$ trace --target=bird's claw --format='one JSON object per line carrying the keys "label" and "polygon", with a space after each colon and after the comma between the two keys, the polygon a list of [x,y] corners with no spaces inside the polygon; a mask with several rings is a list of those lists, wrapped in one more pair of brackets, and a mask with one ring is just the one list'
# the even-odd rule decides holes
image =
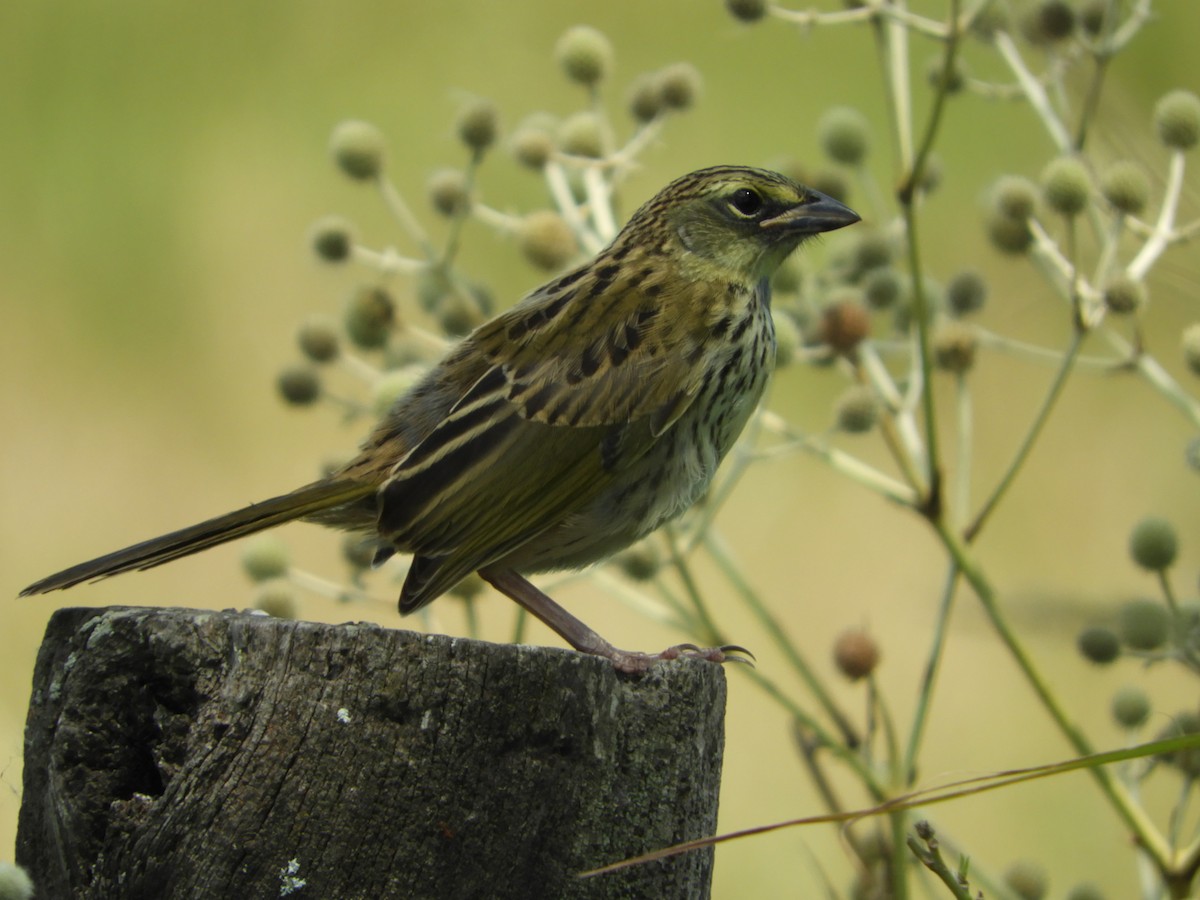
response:
{"label": "bird's claw", "polygon": [[700,659],[719,664],[730,663],[739,663],[754,666],[754,655],[747,649],[738,645],[726,645],[704,648],[691,643],[681,643],[668,648],[657,654],[652,654],[618,651],[609,659],[618,670],[632,674],[646,673],[656,662],[685,658]]}

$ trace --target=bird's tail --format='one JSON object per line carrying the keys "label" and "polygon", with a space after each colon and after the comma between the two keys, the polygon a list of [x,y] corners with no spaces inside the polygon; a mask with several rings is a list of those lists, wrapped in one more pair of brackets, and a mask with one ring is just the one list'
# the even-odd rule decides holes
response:
{"label": "bird's tail", "polygon": [[35,582],[21,591],[21,596],[43,593],[129,571],[147,569],[293,520],[316,515],[329,509],[353,503],[374,493],[377,487],[360,481],[341,480],[316,482],[288,493],[131,546],[73,566]]}

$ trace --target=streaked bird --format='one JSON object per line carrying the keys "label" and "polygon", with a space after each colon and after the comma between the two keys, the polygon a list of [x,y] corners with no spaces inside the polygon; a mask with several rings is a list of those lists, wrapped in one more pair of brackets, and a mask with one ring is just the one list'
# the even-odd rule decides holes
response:
{"label": "streaked bird", "polygon": [[733,648],[673,647],[655,655],[617,649],[525,579],[525,574],[579,568],[607,558],[684,512],[702,495],[759,401],[775,360],[769,278],[805,238],[852,224],[860,218],[842,203],[771,171],[720,165],[679,177],[637,210],[611,244],[589,262],[553,280],[466,337],[387,413],[352,461],[326,478],[288,493],[65,569],[25,588],[23,595],[42,593],[132,570],[147,569],[298,518],[372,535],[378,540],[377,564],[399,551],[413,556],[399,599],[400,612],[411,614],[474,571],[554,630],[577,650],[606,657],[621,671],[642,672],[658,659],[690,654],[721,662]]}

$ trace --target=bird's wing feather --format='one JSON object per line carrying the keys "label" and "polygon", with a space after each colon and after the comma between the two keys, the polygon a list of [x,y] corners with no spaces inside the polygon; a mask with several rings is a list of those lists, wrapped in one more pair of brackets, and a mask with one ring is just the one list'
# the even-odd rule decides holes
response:
{"label": "bird's wing feather", "polygon": [[657,327],[658,305],[630,287],[621,298],[629,312],[581,354],[561,326],[543,331],[540,326],[561,315],[578,317],[576,336],[594,329],[593,316],[611,317],[613,310],[592,310],[588,305],[605,303],[605,295],[588,296],[586,276],[568,302],[557,305],[550,285],[473,335],[471,351],[493,361],[491,367],[467,389],[445,417],[394,469],[380,495],[380,531],[386,538],[416,554],[400,603],[406,613],[430,601],[467,574],[501,558],[592,502],[625,466],[642,455],[690,403],[701,381],[699,354],[667,342],[682,329]]}

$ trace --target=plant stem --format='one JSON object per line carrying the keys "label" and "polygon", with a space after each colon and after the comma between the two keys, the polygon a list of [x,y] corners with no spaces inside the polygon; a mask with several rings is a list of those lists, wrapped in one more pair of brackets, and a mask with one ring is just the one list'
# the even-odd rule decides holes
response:
{"label": "plant stem", "polygon": [[722,541],[711,531],[704,536],[704,545],[713,560],[766,630],[791,666],[841,733],[842,739],[848,747],[853,748],[859,746],[860,738],[853,726],[825,688],[799,650],[789,638],[782,625],[747,582]]}
{"label": "plant stem", "polygon": [[972,542],[1007,491],[1031,452],[1064,388],[1082,345],[1083,332],[1075,327],[1070,341],[1045,397],[1011,462],[999,481],[972,521],[963,531],[964,540],[968,543]]}
{"label": "plant stem", "polygon": [[[943,521],[932,524],[954,563],[975,592],[986,615],[1025,678],[1061,733],[1080,756],[1089,756],[1095,752],[1087,738],[1069,718],[1005,618],[1000,608],[994,589],[971,554],[968,546]],[[1172,853],[1145,812],[1124,786],[1103,767],[1089,767],[1088,771],[1096,781],[1114,809],[1165,878],[1172,870]]]}

